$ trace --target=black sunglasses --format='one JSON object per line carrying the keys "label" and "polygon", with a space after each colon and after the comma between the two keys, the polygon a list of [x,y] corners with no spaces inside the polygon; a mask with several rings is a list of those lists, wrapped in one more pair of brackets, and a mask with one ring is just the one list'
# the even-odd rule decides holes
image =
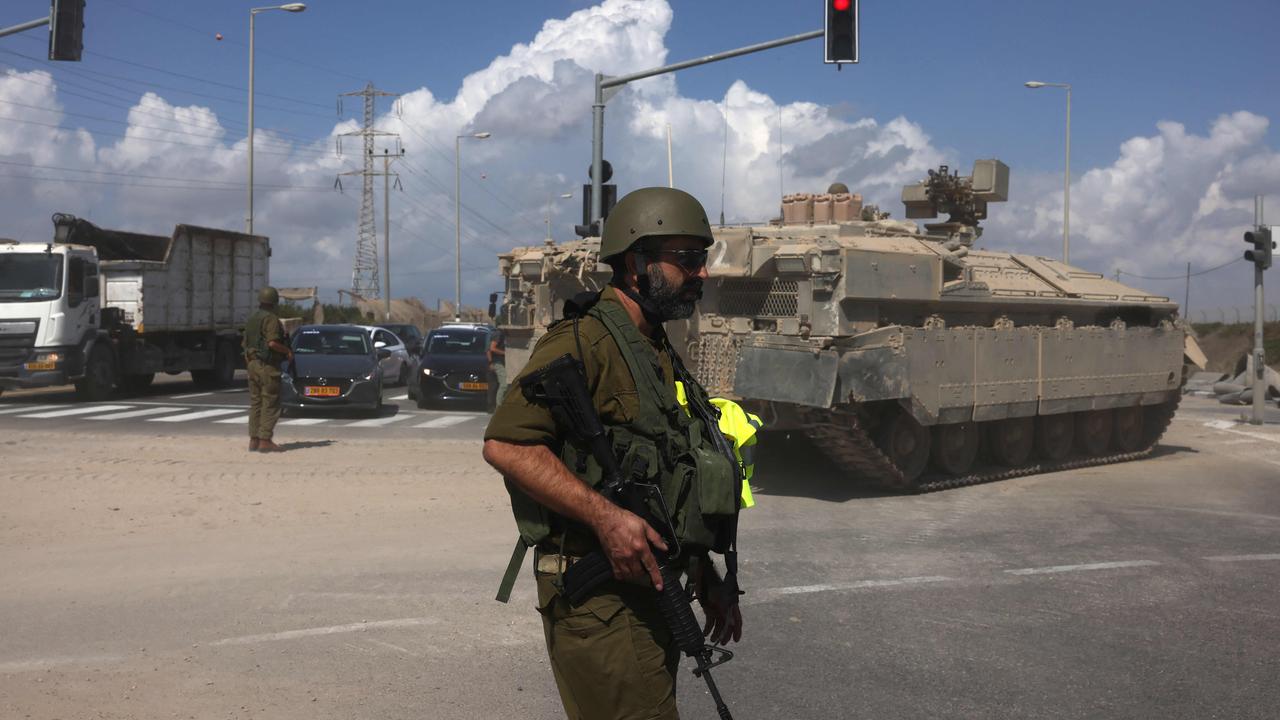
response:
{"label": "black sunglasses", "polygon": [[688,273],[696,273],[707,265],[708,251],[705,249],[686,249],[684,250],[662,250],[650,251],[654,254],[672,256],[675,263]]}

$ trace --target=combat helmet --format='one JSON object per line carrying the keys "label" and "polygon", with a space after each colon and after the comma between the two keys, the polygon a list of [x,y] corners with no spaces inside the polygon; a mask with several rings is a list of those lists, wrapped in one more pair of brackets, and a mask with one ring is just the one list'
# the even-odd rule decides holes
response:
{"label": "combat helmet", "polygon": [[710,246],[714,241],[705,210],[698,200],[688,193],[674,188],[651,187],[636,190],[626,195],[614,206],[605,222],[599,257],[603,261],[626,252],[637,242],[648,237],[673,236],[688,236],[702,239],[705,246]]}
{"label": "combat helmet", "polygon": [[279,305],[279,294],[276,288],[268,286],[261,289],[258,293],[258,300],[259,304],[267,304],[273,306]]}

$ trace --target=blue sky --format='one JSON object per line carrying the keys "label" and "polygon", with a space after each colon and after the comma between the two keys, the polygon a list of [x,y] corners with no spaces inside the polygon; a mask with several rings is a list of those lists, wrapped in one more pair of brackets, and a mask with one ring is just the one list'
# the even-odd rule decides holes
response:
{"label": "blue sky", "polygon": [[[616,163],[621,190],[660,180],[643,160],[650,138],[628,113],[654,110],[673,123],[691,182],[709,207],[719,201],[719,137],[705,117],[739,80],[742,101],[796,112],[795,126],[782,130],[790,154],[867,120],[912,158],[891,177],[869,171],[888,200],[897,177],[940,159],[966,170],[974,158],[998,156],[1013,168],[1015,202],[991,212],[1007,216],[988,231],[1007,230],[1008,244],[1050,254],[1060,235],[1062,148],[1064,97],[1060,90],[1023,88],[1031,79],[1073,83],[1072,135],[1073,225],[1082,228],[1080,262],[1108,272],[1116,266],[1135,272],[1152,265],[1150,255],[1123,247],[1142,242],[1143,193],[1168,193],[1209,208],[1195,218],[1147,220],[1155,233],[1178,235],[1154,275],[1186,262],[1205,267],[1241,249],[1239,199],[1253,181],[1280,220],[1280,171],[1275,166],[1280,50],[1266,33],[1280,24],[1280,3],[1242,0],[1215,3],[980,0],[969,2],[863,2],[861,64],[838,72],[821,64],[818,40],[683,72],[647,101],[642,91],[609,104],[607,155]],[[373,80],[380,88],[407,93],[428,89],[422,124],[403,138],[418,173],[402,178],[427,216],[404,219],[405,238],[417,237],[436,250],[418,257],[418,295],[450,295],[448,270],[435,261],[452,239],[450,192],[452,126],[483,119],[498,123],[506,135],[473,150],[464,195],[476,197],[474,212],[508,231],[503,237],[476,237],[468,267],[487,267],[496,248],[536,241],[547,193],[582,183],[589,147],[589,107],[574,93],[590,84],[571,72],[553,81],[536,112],[551,124],[522,138],[519,123],[503,126],[499,100],[518,73],[493,68],[518,45],[532,46],[549,19],[581,18],[595,3],[567,1],[463,3],[317,0],[303,14],[267,13],[257,16],[257,126],[280,132],[275,148],[295,153],[291,161],[320,158],[337,123],[335,97]],[[11,54],[42,55],[44,31],[0,39],[0,70],[48,71],[57,87],[56,103],[67,113],[58,124],[87,130],[95,142],[85,168],[151,168],[156,178],[211,172],[227,185],[236,181],[237,165],[223,158],[205,170],[185,145],[157,146],[154,158],[107,152],[129,123],[189,105],[208,109],[224,132],[224,150],[244,138],[248,3],[233,1],[88,0],[84,63],[50,66]],[[605,6],[634,14],[643,33],[609,35],[626,47],[557,54],[587,74],[610,62],[671,62],[820,27],[822,3],[700,0],[638,1]],[[763,219],[768,196],[740,182],[726,213],[739,219]],[[235,228],[243,215],[234,197],[222,198],[217,213],[186,193],[155,193],[175,209],[195,204]],[[465,77],[484,72],[505,77],[468,107],[447,111]],[[0,219],[0,235],[18,233],[55,209],[23,202],[12,219]],[[10,0],[0,11],[0,26],[20,22],[43,11],[41,0]],[[1243,111],[1240,127],[1220,125],[1219,140],[1250,131],[1249,140],[1222,151],[1206,151],[1219,118]],[[354,243],[354,208],[348,231],[327,220],[335,269]],[[278,244],[304,242],[282,206],[267,226]],[[293,184],[328,185],[336,168],[320,168],[279,170]],[[842,169],[789,167],[788,192]],[[282,268],[277,277],[341,287],[343,272],[292,277]],[[80,211],[110,217],[119,197],[98,196]],[[167,104],[131,118],[129,110],[149,90]],[[559,238],[574,219],[571,204],[551,207]],[[1115,198],[1131,188],[1133,214],[1116,218]],[[1245,302],[1215,283],[1205,289],[1221,304]],[[157,212],[141,223],[162,226],[183,220]],[[742,172],[762,174],[772,161],[763,155]],[[1180,123],[1184,132],[1166,136],[1159,123]],[[1164,148],[1155,158],[1141,154],[1162,139]],[[1145,168],[1151,177],[1131,183],[1134,167]],[[56,117],[27,107],[29,121]],[[868,154],[842,171],[865,169]],[[1235,203],[1226,220],[1211,211]],[[734,131],[748,121],[730,110]],[[486,220],[467,220],[483,235]],[[1244,174],[1246,157],[1261,167]],[[815,120],[810,107],[833,121]],[[910,127],[892,130],[896,118]]]}

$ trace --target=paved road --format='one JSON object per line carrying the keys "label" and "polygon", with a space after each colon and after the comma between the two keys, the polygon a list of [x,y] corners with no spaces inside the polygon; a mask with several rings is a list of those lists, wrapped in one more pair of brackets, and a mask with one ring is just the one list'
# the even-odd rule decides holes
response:
{"label": "paved road", "polygon": [[[213,391],[197,388],[186,375],[159,378],[147,391],[97,403],[79,403],[67,387],[7,392],[0,399],[0,430],[21,428],[95,432],[150,433],[162,432],[173,435],[246,435],[247,426],[248,391],[242,371],[231,388]],[[277,426],[277,442],[311,443],[340,435],[373,433],[381,437],[416,437],[469,438],[480,437],[489,417],[485,412],[465,407],[420,411],[402,387],[384,388],[384,410],[373,418],[368,413],[336,410],[289,413]]]}
{"label": "paved road", "polygon": [[[0,717],[444,719],[561,717],[543,652],[530,578],[522,577],[510,606],[491,601],[515,536],[500,481],[480,463],[478,439],[415,441],[411,425],[345,430],[339,444],[273,458],[270,472],[251,454],[201,458],[229,443],[218,436],[176,447],[162,443],[169,425],[133,423],[136,445],[102,444],[100,434],[45,436],[34,418],[0,425],[0,568]],[[757,507],[742,515],[745,638],[716,676],[737,718],[1274,718],[1280,703],[1280,611],[1280,416],[1261,428],[1232,422],[1241,410],[1187,397],[1156,455],[1142,461],[1018,479],[921,496],[889,496],[845,478],[801,440],[769,435],[761,451]],[[684,664],[679,692],[685,718],[714,717],[708,697]],[[373,457],[377,473],[352,473]]]}

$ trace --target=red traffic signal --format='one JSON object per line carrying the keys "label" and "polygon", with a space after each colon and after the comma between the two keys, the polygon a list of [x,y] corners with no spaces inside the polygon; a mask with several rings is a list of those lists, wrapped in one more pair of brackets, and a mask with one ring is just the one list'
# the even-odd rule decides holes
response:
{"label": "red traffic signal", "polygon": [[823,0],[825,8],[824,34],[825,48],[824,62],[829,64],[838,63],[858,63],[859,9],[858,0]]}

